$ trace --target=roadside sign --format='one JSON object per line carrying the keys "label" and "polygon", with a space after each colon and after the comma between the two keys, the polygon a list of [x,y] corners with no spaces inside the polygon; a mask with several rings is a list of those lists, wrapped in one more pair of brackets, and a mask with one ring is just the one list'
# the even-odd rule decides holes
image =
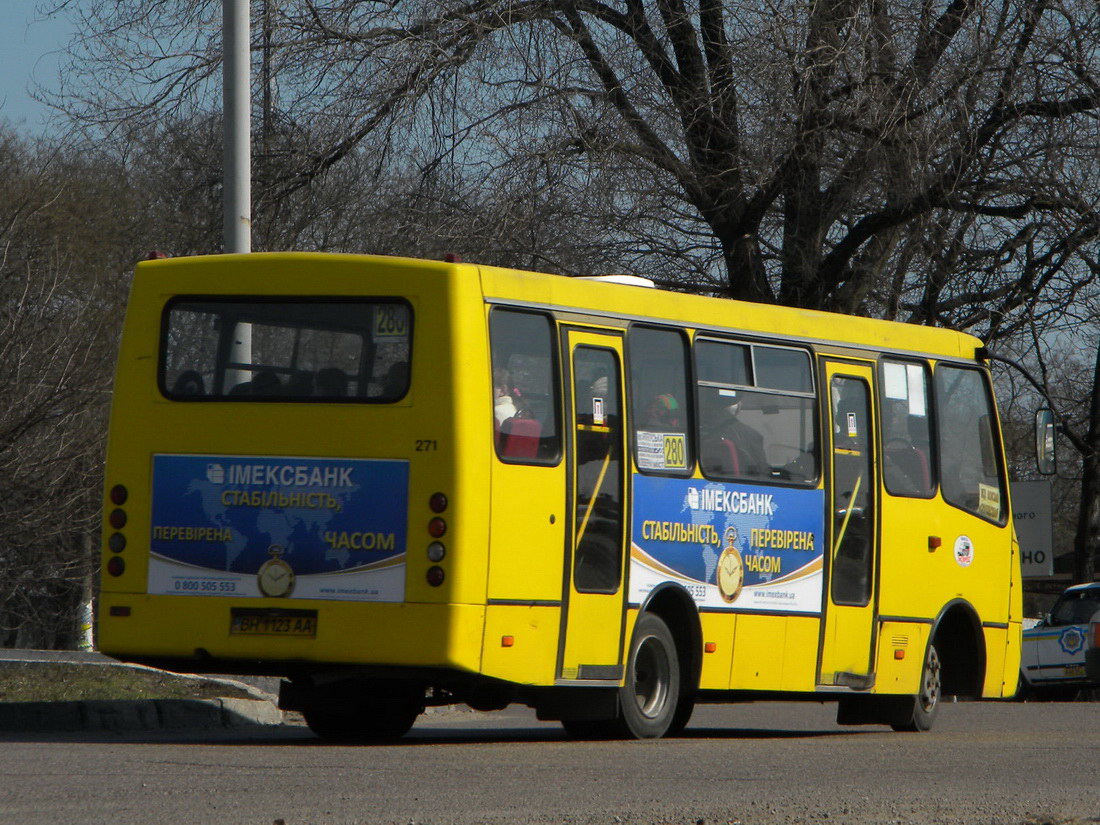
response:
{"label": "roadside sign", "polygon": [[1011,490],[1015,527],[1020,544],[1022,574],[1024,578],[1044,578],[1053,576],[1053,544],[1051,486],[1050,481],[1011,482]]}

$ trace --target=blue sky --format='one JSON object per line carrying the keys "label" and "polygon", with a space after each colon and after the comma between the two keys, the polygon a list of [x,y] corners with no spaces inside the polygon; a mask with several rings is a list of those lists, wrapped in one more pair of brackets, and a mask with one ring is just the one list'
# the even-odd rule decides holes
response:
{"label": "blue sky", "polygon": [[4,13],[4,23],[0,27],[0,119],[27,135],[45,132],[48,108],[32,100],[29,93],[35,82],[51,87],[55,85],[58,66],[58,51],[67,41],[72,32],[72,24],[64,19],[42,20],[35,12],[36,0],[0,0],[0,8]]}

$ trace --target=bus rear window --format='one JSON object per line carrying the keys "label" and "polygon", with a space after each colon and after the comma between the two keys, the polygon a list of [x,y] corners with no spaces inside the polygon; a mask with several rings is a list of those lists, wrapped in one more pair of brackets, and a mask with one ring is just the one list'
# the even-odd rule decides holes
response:
{"label": "bus rear window", "polygon": [[168,306],[163,321],[160,374],[161,391],[175,400],[260,400],[393,402],[402,398],[408,392],[412,317],[410,306],[400,301],[308,300],[295,301],[178,299]]}

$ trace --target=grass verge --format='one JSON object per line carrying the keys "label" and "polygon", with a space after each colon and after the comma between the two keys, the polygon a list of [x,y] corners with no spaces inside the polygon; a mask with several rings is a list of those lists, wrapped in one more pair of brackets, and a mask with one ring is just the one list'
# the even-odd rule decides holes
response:
{"label": "grass verge", "polygon": [[102,700],[202,699],[221,697],[251,698],[246,691],[207,679],[189,678],[161,672],[107,665],[75,665],[48,663],[2,663],[0,667],[0,702],[48,702]]}

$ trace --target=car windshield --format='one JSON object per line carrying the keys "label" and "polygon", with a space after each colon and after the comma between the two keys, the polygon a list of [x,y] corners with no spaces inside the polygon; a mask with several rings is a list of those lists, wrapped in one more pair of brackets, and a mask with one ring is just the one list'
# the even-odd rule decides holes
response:
{"label": "car windshield", "polygon": [[1088,623],[1094,614],[1100,610],[1100,588],[1065,593],[1058,601],[1051,613],[1051,624],[1055,625],[1078,624]]}

